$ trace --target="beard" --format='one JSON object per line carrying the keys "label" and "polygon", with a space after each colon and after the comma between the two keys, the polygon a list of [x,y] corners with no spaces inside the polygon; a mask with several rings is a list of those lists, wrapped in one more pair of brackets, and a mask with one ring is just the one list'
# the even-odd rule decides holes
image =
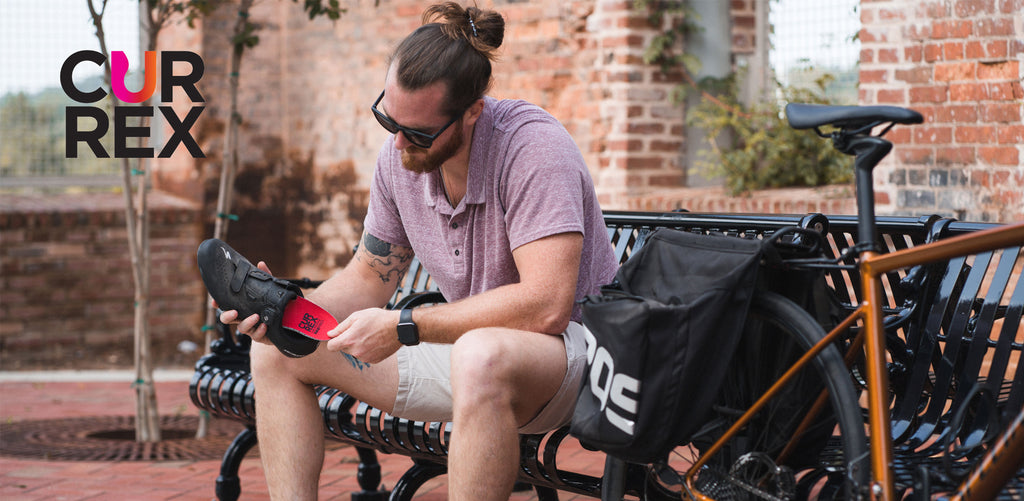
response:
{"label": "beard", "polygon": [[421,174],[433,172],[437,170],[460,150],[465,142],[461,130],[461,119],[451,126],[457,130],[448,142],[429,149],[425,149],[411,144],[402,151],[401,158],[403,166],[410,171]]}

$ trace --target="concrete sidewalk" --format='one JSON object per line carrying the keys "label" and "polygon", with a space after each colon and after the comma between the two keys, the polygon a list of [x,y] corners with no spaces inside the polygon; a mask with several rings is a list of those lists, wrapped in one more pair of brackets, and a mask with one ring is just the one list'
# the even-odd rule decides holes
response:
{"label": "concrete sidewalk", "polygon": [[[219,458],[188,460],[151,461],[80,461],[45,459],[29,459],[0,455],[0,498],[7,501],[24,500],[214,500],[214,487],[220,464]],[[102,416],[133,416],[135,411],[135,394],[131,384],[135,377],[129,372],[57,372],[0,374],[0,442],[12,440],[8,433],[13,424],[29,421]],[[327,452],[320,484],[320,499],[348,500],[352,492],[359,490],[355,477],[358,460],[354,450],[348,446]],[[155,374],[160,416],[199,415],[188,398],[189,371],[174,371]],[[269,500],[259,457],[249,457],[241,463],[242,500]],[[391,487],[412,462],[405,456],[380,454],[385,487]],[[580,450],[578,454],[567,454],[565,467],[576,468],[585,467],[586,471],[600,474],[604,459],[598,454]],[[446,500],[446,477],[430,481],[419,492],[418,500]],[[512,495],[515,500],[537,499],[531,492]],[[560,499],[590,499],[560,492]]]}

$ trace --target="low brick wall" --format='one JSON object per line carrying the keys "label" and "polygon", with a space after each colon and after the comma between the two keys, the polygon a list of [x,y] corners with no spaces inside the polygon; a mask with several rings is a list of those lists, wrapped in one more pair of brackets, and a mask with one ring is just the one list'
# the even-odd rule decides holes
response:
{"label": "low brick wall", "polygon": [[649,194],[632,198],[626,208],[630,210],[651,211],[666,211],[678,209],[685,209],[691,212],[708,213],[745,213],[790,214],[820,213],[825,214],[856,214],[856,203],[852,186],[837,185],[811,188],[785,188],[755,191],[737,195],[731,195],[722,187],[669,189],[655,191]]}
{"label": "low brick wall", "polygon": [[[0,198],[0,356],[0,370],[43,368],[131,368],[133,363],[134,329],[134,291],[122,193],[86,194],[4,195]],[[194,255],[201,237],[200,211],[193,203],[158,192],[150,194],[151,309],[150,320],[155,364],[159,366],[189,366],[198,355],[181,353],[176,347],[182,340],[192,340],[203,348],[201,328],[205,298]]]}

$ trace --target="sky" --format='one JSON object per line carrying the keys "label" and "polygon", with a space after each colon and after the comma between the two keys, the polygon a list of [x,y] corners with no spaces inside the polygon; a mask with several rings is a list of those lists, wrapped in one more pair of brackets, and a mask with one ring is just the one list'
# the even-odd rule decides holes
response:
{"label": "sky", "polygon": [[[63,61],[72,53],[85,49],[100,50],[87,6],[87,0],[0,0],[0,97],[9,92],[35,93],[48,87],[59,87],[59,74]],[[124,50],[129,57],[131,68],[139,62],[138,0],[109,0],[104,19],[104,27],[108,50]],[[89,63],[80,65],[81,71],[75,71],[75,79],[99,72],[99,68]],[[97,7],[103,0],[93,0]]]}

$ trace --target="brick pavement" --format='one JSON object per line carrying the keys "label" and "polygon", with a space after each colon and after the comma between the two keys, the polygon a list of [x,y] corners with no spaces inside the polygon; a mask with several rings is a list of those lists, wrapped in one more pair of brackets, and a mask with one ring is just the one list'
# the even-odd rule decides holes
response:
{"label": "brick pavement", "polygon": [[[0,455],[0,499],[8,501],[59,500],[209,500],[214,498],[213,488],[219,466],[219,459],[178,461],[115,461],[111,462],[23,459]],[[22,381],[0,376],[0,441],[6,424],[23,420],[120,415],[133,415],[135,402],[129,375],[120,381],[111,381],[109,374],[97,377],[98,373],[84,373],[50,380]],[[321,499],[349,499],[349,494],[358,489],[355,478],[357,458],[353,448],[344,447],[327,453],[320,483]],[[157,398],[161,415],[176,413],[196,413],[188,398],[188,383],[179,377],[175,380],[157,382]],[[261,465],[258,458],[246,458],[241,466],[242,500],[263,500],[268,498]],[[560,466],[599,475],[603,464],[601,455],[580,449],[576,446],[560,458]],[[381,454],[384,486],[392,486],[412,461],[402,456]],[[442,477],[430,482],[421,489],[417,500],[446,500],[446,479]],[[512,500],[531,500],[537,497],[531,493],[513,494]],[[590,499],[561,493],[561,499]]]}

